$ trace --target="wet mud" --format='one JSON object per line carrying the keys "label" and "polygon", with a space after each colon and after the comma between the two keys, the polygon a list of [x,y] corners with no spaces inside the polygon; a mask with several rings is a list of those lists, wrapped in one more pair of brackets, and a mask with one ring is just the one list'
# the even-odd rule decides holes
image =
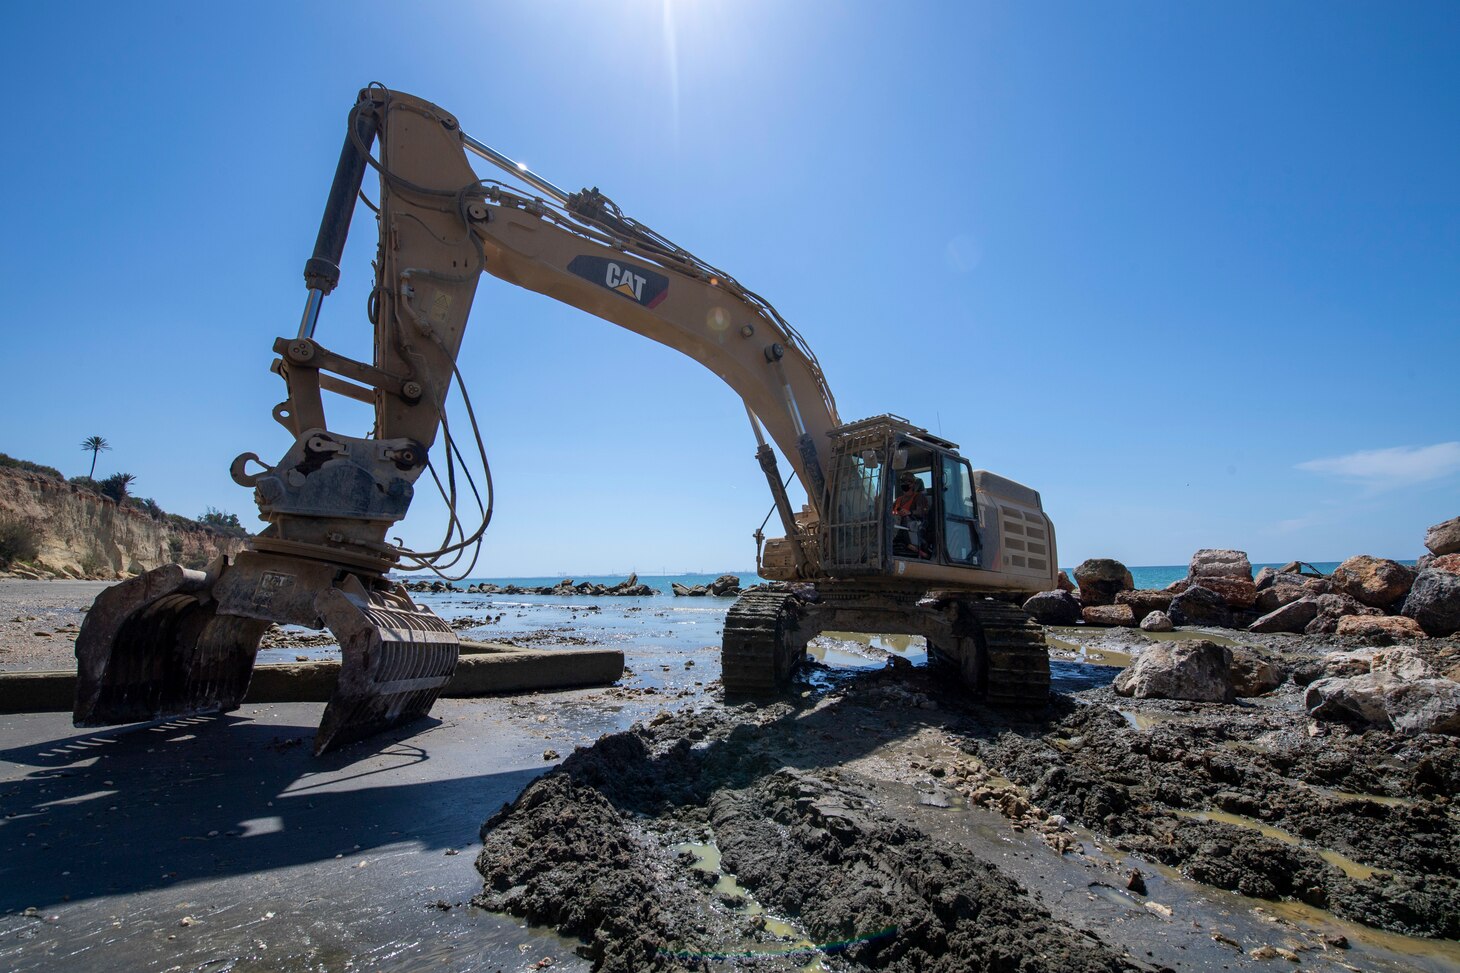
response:
{"label": "wet mud", "polygon": [[1174,867],[1201,883],[1258,898],[1298,900],[1373,927],[1411,935],[1460,939],[1460,823],[1451,797],[1460,787],[1460,740],[1439,736],[1405,737],[1377,730],[1361,734],[1330,726],[1312,736],[1298,704],[1298,688],[1290,686],[1276,698],[1240,707],[1146,702],[1145,707],[1166,717],[1133,721],[1119,710],[1132,704],[1105,689],[1080,700],[1057,700],[1057,721],[1036,731],[1011,730],[975,750],[1027,790],[1032,800],[1116,840],[1116,845]]}
{"label": "wet mud", "polygon": [[[819,759],[795,760],[803,736],[829,737],[841,714],[783,704],[760,710],[687,713],[608,737],[577,753],[484,824],[478,865],[486,883],[477,904],[581,937],[596,968],[610,971],[706,969],[727,958],[755,958],[757,969],[803,969],[811,962],[834,958],[840,968],[953,971],[966,969],[1108,971],[1140,968],[1115,947],[1059,923],[1021,884],[965,848],[935,841],[887,811],[880,781]],[[724,895],[684,844],[708,839],[718,848],[722,863],[757,900],[752,910],[743,894]],[[851,740],[818,755],[830,758]]]}
{"label": "wet mud", "polygon": [[1318,969],[1460,969],[1460,816],[1450,797],[1460,789],[1460,739],[1309,727],[1297,685],[1235,706],[1121,699],[1102,684],[1116,668],[1092,664],[1058,661],[1050,708],[1034,718],[1013,718],[968,701],[938,669],[898,665],[848,673],[813,664],[792,696],[767,705],[724,706],[712,695],[584,747],[485,822],[477,865],[485,883],[476,904],[578,937],[580,954],[601,970],[722,969],[749,962],[757,969],[1023,970],[1218,969],[1297,960]]}

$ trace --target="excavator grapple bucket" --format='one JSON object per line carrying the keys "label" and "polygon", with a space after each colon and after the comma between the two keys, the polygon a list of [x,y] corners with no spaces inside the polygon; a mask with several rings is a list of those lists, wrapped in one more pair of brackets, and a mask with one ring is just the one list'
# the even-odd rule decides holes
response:
{"label": "excavator grapple bucket", "polygon": [[367,600],[334,588],[321,594],[315,603],[341,644],[342,670],[313,746],[315,755],[426,715],[453,673],[458,659],[458,640],[453,630],[433,612],[416,609],[404,595],[376,593]]}
{"label": "excavator grapple bucket", "polygon": [[[102,726],[237,710],[246,695],[261,637],[274,621],[330,629],[338,638],[342,654],[341,671],[313,745],[316,755],[426,715],[455,670],[459,645],[454,631],[433,612],[416,606],[401,587],[383,581],[368,587],[357,578],[320,565],[247,552],[204,573],[169,564],[109,588],[96,599],[77,638],[78,676],[74,720],[76,726]],[[339,580],[316,587],[307,581],[322,572]]]}
{"label": "excavator grapple bucket", "polygon": [[209,593],[209,575],[173,564],[160,567],[105,590],[97,597],[81,628],[76,644],[78,675],[74,715],[75,725],[85,727],[110,725],[233,710],[239,706],[247,690],[260,638],[269,625],[267,620],[219,615]]}

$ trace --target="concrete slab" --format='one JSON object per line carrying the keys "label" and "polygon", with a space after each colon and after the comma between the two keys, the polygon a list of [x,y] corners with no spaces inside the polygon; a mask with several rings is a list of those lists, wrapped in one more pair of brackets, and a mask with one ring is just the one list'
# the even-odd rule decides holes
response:
{"label": "concrete slab", "polygon": [[[623,677],[624,655],[620,649],[584,648],[537,650],[487,643],[463,642],[457,668],[442,697],[463,698],[493,694],[610,685]],[[341,665],[337,659],[300,663],[265,664],[256,666],[244,704],[283,702],[327,702],[334,689]],[[70,712],[73,708],[76,672],[64,671],[0,672],[0,713]]]}

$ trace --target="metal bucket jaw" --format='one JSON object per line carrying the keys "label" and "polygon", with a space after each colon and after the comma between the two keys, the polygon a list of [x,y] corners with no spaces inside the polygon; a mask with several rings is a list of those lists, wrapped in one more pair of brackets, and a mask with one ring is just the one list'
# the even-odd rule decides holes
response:
{"label": "metal bucket jaw", "polygon": [[246,696],[261,638],[273,622],[331,629],[342,650],[341,672],[313,746],[316,755],[426,715],[455,670],[459,643],[453,630],[430,610],[416,606],[402,587],[380,580],[367,587],[357,576],[318,562],[248,551],[231,562],[218,561],[206,573],[169,564],[109,588],[96,598],[76,641],[78,671],[74,725],[88,727],[158,720],[238,709]]}

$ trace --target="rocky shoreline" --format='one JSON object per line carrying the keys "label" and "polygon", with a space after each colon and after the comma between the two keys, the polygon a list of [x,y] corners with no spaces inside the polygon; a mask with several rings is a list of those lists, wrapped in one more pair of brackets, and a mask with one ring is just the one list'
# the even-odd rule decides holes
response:
{"label": "rocky shoreline", "polygon": [[[663,592],[639,581],[637,574],[631,574],[626,580],[612,585],[563,579],[552,585],[537,586],[501,585],[493,583],[480,583],[461,588],[448,581],[406,581],[401,583],[411,592],[484,594],[608,597],[642,597],[659,595]],[[702,596],[733,597],[742,593],[741,580],[738,576],[725,574],[706,585],[685,586],[677,582],[671,582],[672,595],[690,597]]]}

